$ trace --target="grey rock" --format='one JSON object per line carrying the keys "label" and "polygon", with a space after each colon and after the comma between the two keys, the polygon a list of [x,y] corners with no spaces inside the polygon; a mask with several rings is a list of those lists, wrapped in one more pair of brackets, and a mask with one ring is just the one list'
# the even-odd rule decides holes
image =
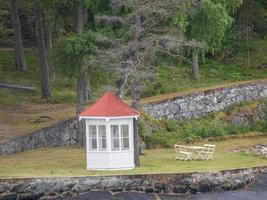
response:
{"label": "grey rock", "polygon": [[178,105],[174,102],[170,102],[169,105],[169,109],[170,109],[172,113],[176,113],[180,111],[180,106]]}
{"label": "grey rock", "polygon": [[101,183],[106,186],[104,187],[106,188],[122,188],[124,185],[124,180],[120,178],[113,176],[115,177],[111,177],[106,179]]}
{"label": "grey rock", "polygon": [[117,199],[113,197],[112,194],[106,191],[97,191],[93,192],[91,192],[75,197],[71,199],[73,200],[113,200]]}
{"label": "grey rock", "polygon": [[100,183],[99,180],[93,179],[92,180],[88,180],[82,181],[76,184],[72,189],[72,191],[77,192],[84,192],[89,191],[94,188]]}
{"label": "grey rock", "polygon": [[134,179],[126,179],[125,182],[125,186],[129,188],[132,188],[137,187],[143,185],[143,182],[145,182],[141,179],[136,179],[132,178]]}
{"label": "grey rock", "polygon": [[23,194],[18,196],[18,200],[37,200],[43,196],[43,194],[41,193],[39,194]]}
{"label": "grey rock", "polygon": [[185,195],[176,195],[178,194],[174,195],[170,195],[162,194],[164,195],[160,195],[160,199],[163,200],[186,200],[187,199]]}
{"label": "grey rock", "polygon": [[156,200],[155,196],[151,194],[138,193],[134,192],[128,192],[126,193],[120,193],[114,196],[114,198],[116,198],[118,200]]}
{"label": "grey rock", "polygon": [[8,184],[3,182],[0,182],[0,193],[8,192],[9,188]]}
{"label": "grey rock", "polygon": [[17,200],[17,194],[15,193],[10,193],[6,194],[3,194],[1,198],[0,196],[0,200]]}

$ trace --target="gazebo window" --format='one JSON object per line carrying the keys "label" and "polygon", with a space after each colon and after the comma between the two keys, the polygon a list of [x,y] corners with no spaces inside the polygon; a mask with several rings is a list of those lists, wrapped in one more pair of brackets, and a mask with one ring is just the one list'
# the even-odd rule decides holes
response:
{"label": "gazebo window", "polygon": [[119,126],[117,125],[111,125],[111,149],[112,151],[116,151],[120,150],[120,141],[119,130]]}
{"label": "gazebo window", "polygon": [[122,146],[122,150],[129,150],[129,145],[130,147],[129,142],[129,126],[127,125],[121,125],[121,130]]}
{"label": "gazebo window", "polygon": [[89,149],[92,150],[97,150],[97,134],[96,125],[89,125]]}
{"label": "gazebo window", "polygon": [[107,149],[106,136],[106,126],[104,125],[98,125],[98,140],[99,150],[101,151],[105,151]]}

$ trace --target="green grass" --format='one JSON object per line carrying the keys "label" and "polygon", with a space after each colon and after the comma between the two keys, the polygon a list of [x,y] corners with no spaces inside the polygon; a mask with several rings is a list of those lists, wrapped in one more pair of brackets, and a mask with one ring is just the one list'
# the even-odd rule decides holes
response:
{"label": "green grass", "polygon": [[[231,57],[227,59],[223,60],[218,60],[207,58],[205,63],[200,63],[200,70],[201,76],[200,80],[194,80],[191,74],[191,67],[187,64],[172,63],[169,59],[162,63],[156,70],[156,75],[155,80],[153,84],[147,81],[146,84],[147,91],[145,93],[146,97],[163,94],[174,93],[193,92],[198,89],[202,88],[211,87],[215,87],[218,85],[226,85],[229,83],[252,80],[257,79],[262,79],[267,77],[267,69],[261,70],[256,70],[257,67],[262,64],[267,63],[267,58],[266,54],[267,50],[267,39],[252,39],[251,42],[250,62],[250,66],[248,66],[247,57],[247,52],[243,42],[240,47],[238,52]],[[146,101],[153,101],[153,99],[157,99],[157,97],[151,97]],[[159,98],[168,98],[168,96],[164,95]]]}
{"label": "green grass", "polygon": [[[0,90],[0,104],[10,106],[19,105],[22,103],[29,102],[42,103],[44,102],[40,97],[40,73],[38,57],[36,50],[30,49],[25,50],[26,61],[28,66],[28,72],[22,72],[15,70],[15,61],[14,52],[10,50],[0,50],[0,82],[6,82],[10,83],[30,85],[36,87],[36,91],[34,92],[26,93],[10,91]],[[52,80],[52,100],[47,101],[45,102],[51,103],[76,103],[76,77],[65,77],[63,73],[63,75],[57,74],[53,74],[53,70],[51,68]],[[89,73],[89,77],[94,96],[99,96],[107,85],[114,85],[115,75],[107,70],[107,69],[97,68],[90,69]]]}
{"label": "green grass", "polygon": [[[187,162],[175,160],[175,156],[174,149],[162,149],[146,150],[144,156],[141,156],[141,166],[134,169],[135,170],[117,171],[85,171],[85,151],[80,149],[72,148],[57,148],[43,149],[14,154],[6,156],[0,156],[0,177],[20,177],[53,176],[77,176],[100,175],[125,174],[140,174],[163,173],[178,173],[189,172],[212,171],[231,169],[254,167],[267,165],[267,159],[259,156],[254,156],[241,153],[233,153],[232,150],[242,148],[249,147],[256,144],[267,144],[267,137],[254,137],[250,138],[229,139],[224,141],[216,142],[211,142],[216,145],[215,159],[208,161],[189,161]],[[194,145],[202,145],[208,141],[200,141],[202,142],[194,143]]]}
{"label": "green grass", "polygon": [[250,51],[250,66],[248,66],[247,48],[245,44],[242,44],[237,54],[233,56],[231,60],[230,58],[230,62],[235,63],[238,65],[243,66],[249,67],[253,69],[254,69],[263,64],[266,64],[267,62],[267,58],[266,53],[267,49],[266,48],[267,44],[267,40],[265,39],[253,39],[249,41]]}
{"label": "green grass", "polygon": [[[158,120],[149,116],[147,113],[140,113],[144,122],[139,124],[139,133],[145,143],[147,148],[161,147],[166,148],[172,147],[176,143],[180,141],[191,143],[195,141],[207,138],[226,138],[247,135],[245,134],[252,133],[255,135],[267,135],[267,111],[263,107],[267,108],[267,99],[262,99],[249,102],[243,102],[232,105],[222,111],[210,113],[200,118],[196,118],[180,121],[164,119],[166,120]],[[233,118],[240,115],[246,116],[243,122],[237,123],[232,122]],[[261,114],[259,114],[259,106],[261,109]]]}
{"label": "green grass", "polygon": [[[45,102],[40,98],[40,74],[38,56],[36,50],[28,49],[25,51],[26,59],[28,70],[27,72],[20,72],[15,69],[15,61],[14,52],[10,50],[0,50],[0,82],[5,82],[17,84],[21,84],[33,86],[37,89],[35,92],[26,93],[14,91],[0,90],[0,104],[10,106],[19,105],[26,102],[34,102],[41,103]],[[64,102],[75,102],[75,84],[72,83],[75,81],[70,79],[66,80],[59,76],[57,80],[53,78],[52,84],[53,94],[54,98],[50,101],[46,101],[51,103]]]}
{"label": "green grass", "polygon": [[22,72],[15,70],[15,55],[13,51],[9,50],[0,50],[0,78],[1,82],[17,83],[26,84],[37,86],[40,85],[39,76],[38,59],[38,55],[36,51],[37,50],[27,49],[25,52],[26,60],[28,68],[28,72]]}

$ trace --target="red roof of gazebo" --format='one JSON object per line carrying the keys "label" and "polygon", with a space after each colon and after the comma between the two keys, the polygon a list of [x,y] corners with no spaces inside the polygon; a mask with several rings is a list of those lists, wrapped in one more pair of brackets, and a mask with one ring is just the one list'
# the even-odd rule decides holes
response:
{"label": "red roof of gazebo", "polygon": [[108,91],[96,102],[91,106],[88,108],[83,112],[78,115],[81,117],[110,117],[129,116],[134,116],[138,115],[138,112],[136,111],[127,104],[122,101],[119,97],[115,96],[112,92]]}

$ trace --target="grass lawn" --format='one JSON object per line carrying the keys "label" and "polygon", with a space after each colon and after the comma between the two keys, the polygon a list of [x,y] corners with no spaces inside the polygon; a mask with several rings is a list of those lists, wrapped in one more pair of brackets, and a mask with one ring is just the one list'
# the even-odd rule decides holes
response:
{"label": "grass lawn", "polygon": [[[262,157],[249,155],[242,153],[235,153],[231,151],[235,149],[249,147],[258,144],[267,144],[267,137],[254,137],[250,138],[245,138],[229,139],[218,142],[211,142],[216,145],[216,150],[215,159],[210,161],[189,161],[187,162],[175,160],[175,154],[173,149],[162,149],[146,150],[144,156],[141,156],[141,166],[134,169],[135,170],[119,171],[86,171],[85,166],[85,150],[74,148],[54,148],[31,151],[4,156],[0,156],[0,177],[17,177],[68,176],[108,175],[117,174],[133,174],[166,173],[175,173],[190,172],[209,171],[242,168],[260,166],[267,166],[267,159]],[[207,141],[201,141],[192,145],[201,145],[208,142]]]}

